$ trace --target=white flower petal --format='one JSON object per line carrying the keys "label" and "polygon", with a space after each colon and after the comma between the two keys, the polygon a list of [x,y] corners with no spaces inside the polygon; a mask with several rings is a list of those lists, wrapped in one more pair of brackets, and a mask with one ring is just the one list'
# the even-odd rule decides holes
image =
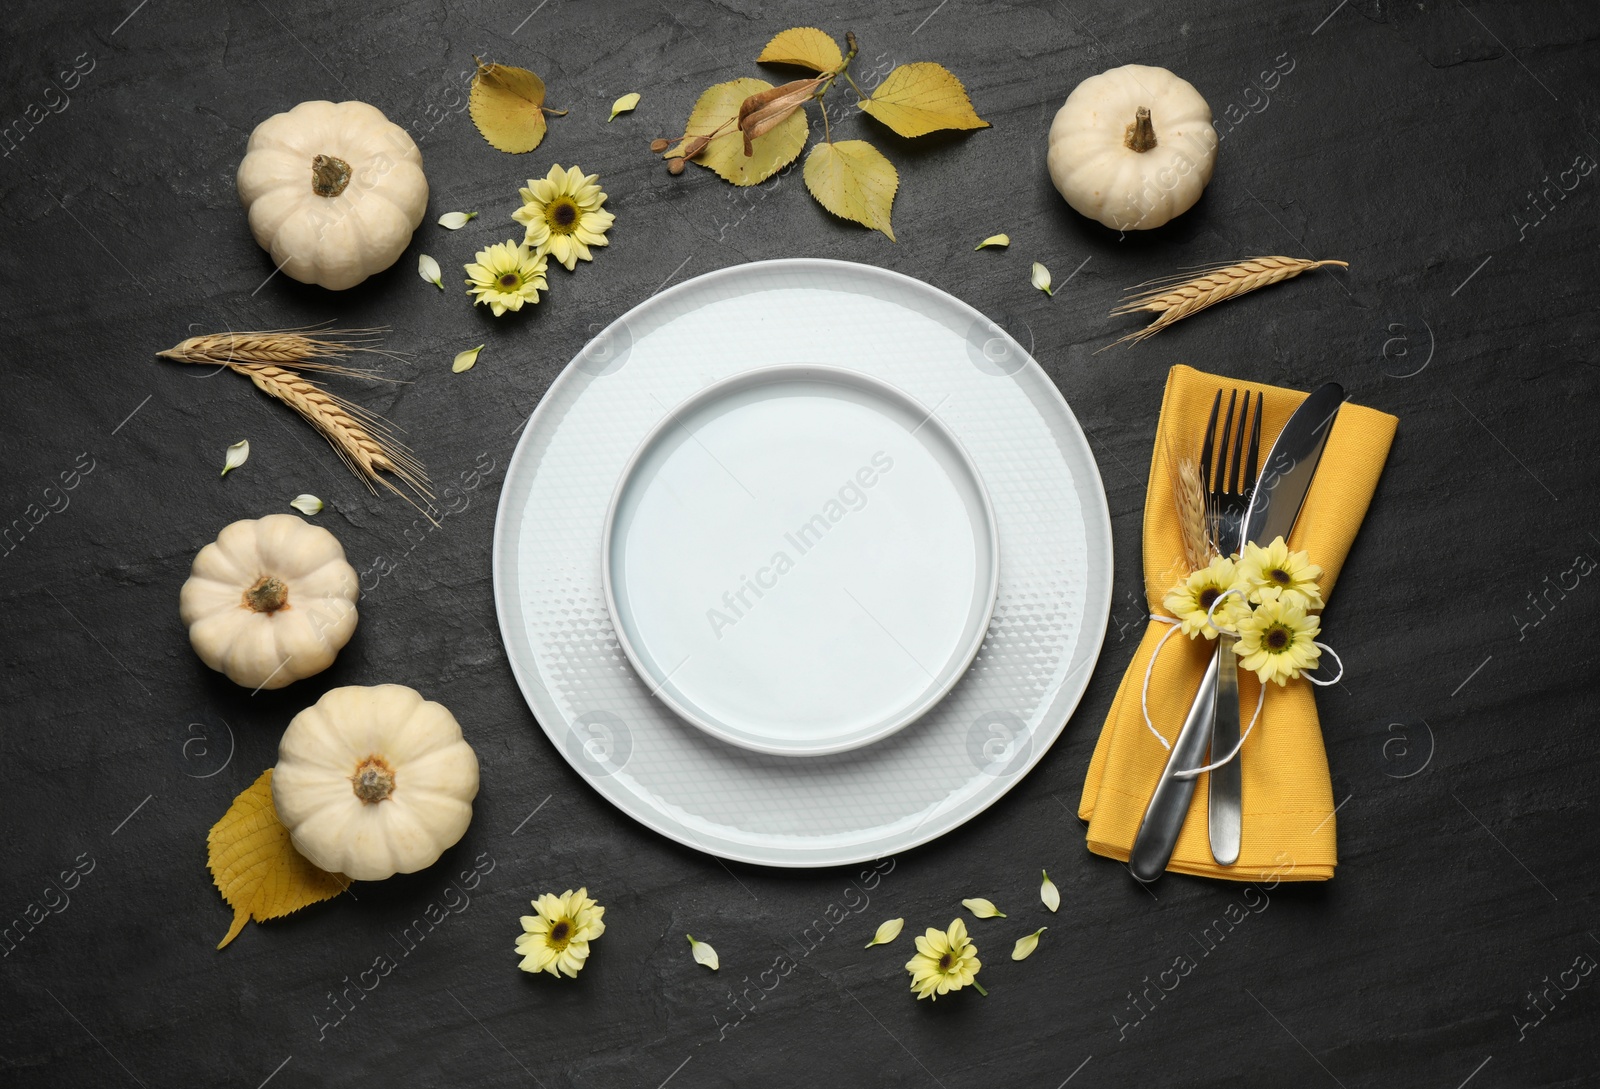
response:
{"label": "white flower petal", "polygon": [[621,96],[613,103],[611,114],[608,119],[608,123],[621,113],[629,112],[636,108],[641,99],[641,94],[634,92]]}
{"label": "white flower petal", "polygon": [[1047,872],[1042,870],[1042,881],[1040,889],[1040,898],[1044,905],[1052,912],[1058,911],[1061,900],[1059,890],[1049,877]]}
{"label": "white flower petal", "polygon": [[901,932],[904,924],[903,918],[894,918],[886,921],[879,926],[872,940],[867,943],[865,948],[870,948],[877,945],[887,944],[895,940]]}
{"label": "white flower petal", "polygon": [[970,898],[962,900],[962,904],[978,918],[1007,917],[992,902],[984,898]]}
{"label": "white flower petal", "polygon": [[420,254],[418,260],[418,273],[422,279],[439,287],[440,291],[444,290],[440,266],[435,259],[426,254]]}
{"label": "white flower petal", "polygon": [[1032,266],[1031,282],[1032,286],[1044,292],[1048,295],[1052,295],[1050,272],[1042,263],[1035,261]]}
{"label": "white flower petal", "polygon": [[981,241],[975,248],[976,251],[988,247],[1004,248],[1010,245],[1010,237],[1004,233],[994,235],[990,236]]}
{"label": "white flower petal", "polygon": [[718,956],[714,948],[708,943],[698,941],[690,935],[686,935],[691,947],[693,957],[696,962],[713,970],[718,970],[720,966]]}
{"label": "white flower petal", "polygon": [[241,466],[247,461],[250,453],[250,445],[248,440],[242,440],[227,447],[224,467],[220,475],[225,476],[228,472]]}
{"label": "white flower petal", "polygon": [[475,364],[479,354],[486,345],[481,344],[476,347],[459,352],[454,358],[451,370],[455,373],[460,373],[471,369]]}
{"label": "white flower petal", "polygon": [[1042,927],[1033,933],[1017,940],[1011,956],[1014,961],[1021,961],[1033,953],[1038,944],[1040,936],[1048,927]]}
{"label": "white flower petal", "polygon": [[453,231],[459,229],[479,214],[475,212],[451,212],[443,214],[437,221],[440,226]]}
{"label": "white flower petal", "polygon": [[302,493],[290,501],[290,506],[308,516],[313,516],[319,513],[324,507],[323,501],[317,496],[307,493]]}

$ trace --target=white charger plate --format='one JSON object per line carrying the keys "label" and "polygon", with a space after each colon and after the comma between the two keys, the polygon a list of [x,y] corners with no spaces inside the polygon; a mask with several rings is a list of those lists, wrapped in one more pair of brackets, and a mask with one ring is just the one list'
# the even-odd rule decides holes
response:
{"label": "white charger plate", "polygon": [[[1049,377],[1008,334],[977,311],[934,287],[886,270],[843,262],[799,258],[734,266],[684,282],[646,300],[590,341],[548,391],[528,423],[508,468],[497,516],[494,552],[495,597],[508,657],[526,700],[559,753],[601,794],[631,817],[676,841],[725,858],[777,866],[827,866],[876,859],[936,838],[992,805],[1044,755],[1079,702],[1102,643],[1111,600],[1111,524],[1098,471],[1084,435]],[[611,498],[630,457],[668,409],[711,383],[765,366],[819,362],[878,378],[925,404],[962,443],[987,488],[1003,549],[996,602],[984,641],[968,672],[915,725],[874,744],[835,755],[793,760],[727,745],[684,721],[652,693],[621,647],[606,603],[602,570],[603,535]]]}
{"label": "white charger plate", "polygon": [[977,470],[959,443],[928,409],[898,389],[859,372],[814,365],[783,365],[742,372],[698,392],[665,414],[632,457],[614,493],[603,535],[602,578],[614,629],[625,653],[654,693],[685,720],[732,744],[777,756],[824,756],[875,742],[911,723],[941,699],[966,671],[983,639],[997,595],[999,556],[993,512]]}

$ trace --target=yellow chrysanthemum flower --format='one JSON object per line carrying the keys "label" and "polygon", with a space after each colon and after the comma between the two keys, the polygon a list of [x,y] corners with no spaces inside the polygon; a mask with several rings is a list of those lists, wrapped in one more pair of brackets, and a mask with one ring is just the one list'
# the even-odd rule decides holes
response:
{"label": "yellow chrysanthemum flower", "polygon": [[1197,633],[1209,640],[1216,638],[1218,628],[1231,629],[1248,608],[1240,594],[1231,596],[1217,609],[1209,622],[1207,614],[1220,595],[1233,588],[1246,589],[1239,585],[1236,566],[1232,558],[1217,556],[1205,567],[1192,573],[1166,594],[1162,605],[1178,619],[1183,633],[1192,639]]}
{"label": "yellow chrysanthemum flower", "polygon": [[1306,611],[1323,608],[1323,600],[1316,581],[1322,573],[1320,566],[1308,563],[1308,555],[1305,551],[1289,552],[1283,537],[1279,536],[1270,545],[1263,547],[1252,543],[1246,545],[1238,565],[1238,573],[1251,589],[1252,600],[1261,600],[1260,590],[1271,588],[1278,589],[1283,600],[1298,600]]}
{"label": "yellow chrysanthemum flower", "polygon": [[475,262],[464,266],[469,278],[466,282],[475,304],[488,304],[497,318],[507,311],[519,311],[525,303],[537,304],[540,290],[547,290],[547,258],[542,254],[532,253],[514,241],[508,241],[477,251]]}
{"label": "yellow chrysanthemum flower", "polygon": [[1320,650],[1313,641],[1320,632],[1319,618],[1308,615],[1298,599],[1291,599],[1287,593],[1268,589],[1262,603],[1239,621],[1239,641],[1237,649],[1240,667],[1256,672],[1260,682],[1276,681],[1281,687],[1288,680],[1299,676],[1301,672],[1316,669],[1320,659]]}
{"label": "yellow chrysanthemum flower", "polygon": [[983,988],[975,982],[981,963],[977,958],[977,948],[968,937],[964,921],[957,917],[945,932],[930,928],[915,940],[918,952],[904,965],[911,977],[910,987],[919,998],[933,998],[972,984],[982,993]]}
{"label": "yellow chrysanthemum flower", "polygon": [[547,253],[571,272],[577,260],[592,261],[590,246],[607,246],[606,232],[614,222],[614,216],[602,207],[608,197],[597,184],[598,175],[584,175],[577,166],[566,169],[554,164],[543,180],[529,179],[528,187],[519,190],[523,203],[512,218],[526,226],[525,245],[540,253]]}
{"label": "yellow chrysanthemum flower", "polygon": [[575,977],[583,967],[589,954],[589,944],[605,932],[603,917],[605,909],[588,897],[586,887],[575,891],[569,890],[559,896],[547,893],[531,903],[538,914],[520,917],[524,933],[516,939],[516,952],[524,956],[518,967],[530,973],[547,972],[553,975]]}

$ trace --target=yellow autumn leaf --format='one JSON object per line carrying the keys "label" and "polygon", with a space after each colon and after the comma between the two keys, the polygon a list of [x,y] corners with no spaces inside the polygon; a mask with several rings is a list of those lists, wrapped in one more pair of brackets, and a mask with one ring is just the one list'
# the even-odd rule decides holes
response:
{"label": "yellow autumn leaf", "polygon": [[758,62],[786,64],[807,68],[820,73],[833,72],[843,65],[843,55],[835,39],[817,28],[801,27],[783,31],[769,41],[758,58]]}
{"label": "yellow autumn leaf", "polygon": [[823,207],[837,216],[857,222],[884,233],[891,241],[895,241],[891,223],[892,204],[898,185],[898,175],[893,164],[868,142],[857,140],[815,144],[807,158],[804,169],[804,178],[807,188]]}
{"label": "yellow autumn leaf", "polygon": [[941,65],[929,61],[902,65],[894,69],[875,90],[871,98],[860,103],[861,108],[901,136],[914,137],[945,129],[976,129],[990,126],[977,115],[960,80]]}
{"label": "yellow autumn leaf", "polygon": [[271,789],[272,769],[268,769],[248,788],[242,792],[208,834],[208,865],[217,887],[236,915],[218,950],[229,944],[252,918],[258,922],[286,915],[311,904],[335,897],[349,886],[351,879],[318,869],[296,851],[274,808]]}
{"label": "yellow autumn leaf", "polygon": [[775,127],[752,141],[752,155],[745,155],[743,134],[736,125],[741,106],[750,95],[774,89],[772,84],[756,78],[739,78],[710,87],[700,97],[691,113],[686,129],[687,138],[663,156],[670,159],[679,156],[690,140],[720,132],[691,160],[712,170],[725,180],[737,186],[753,186],[770,177],[798,156],[809,135],[808,120],[802,107]]}
{"label": "yellow autumn leaf", "polygon": [[538,146],[546,132],[545,114],[565,112],[544,109],[543,105],[546,91],[542,79],[527,69],[493,63],[484,64],[480,61],[469,95],[470,116],[482,135],[496,149],[511,153],[527,153]]}

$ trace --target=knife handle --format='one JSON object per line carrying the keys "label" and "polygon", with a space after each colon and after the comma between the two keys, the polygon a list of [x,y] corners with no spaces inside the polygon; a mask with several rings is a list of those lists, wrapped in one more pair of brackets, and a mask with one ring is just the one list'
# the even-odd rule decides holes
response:
{"label": "knife handle", "polygon": [[[1237,861],[1240,851],[1242,824],[1242,773],[1240,755],[1209,773],[1208,830],[1213,857],[1219,865],[1230,866]],[[1210,750],[1212,763],[1232,752],[1238,744],[1240,736],[1240,707],[1238,687],[1238,670],[1234,636],[1223,633],[1218,635],[1216,691]]]}
{"label": "knife handle", "polygon": [[1219,658],[1214,654],[1149,802],[1129,857],[1129,868],[1135,878],[1147,883],[1158,879],[1167,867],[1188,812],[1196,783],[1195,778],[1179,779],[1173,773],[1201,765],[1211,734]]}

